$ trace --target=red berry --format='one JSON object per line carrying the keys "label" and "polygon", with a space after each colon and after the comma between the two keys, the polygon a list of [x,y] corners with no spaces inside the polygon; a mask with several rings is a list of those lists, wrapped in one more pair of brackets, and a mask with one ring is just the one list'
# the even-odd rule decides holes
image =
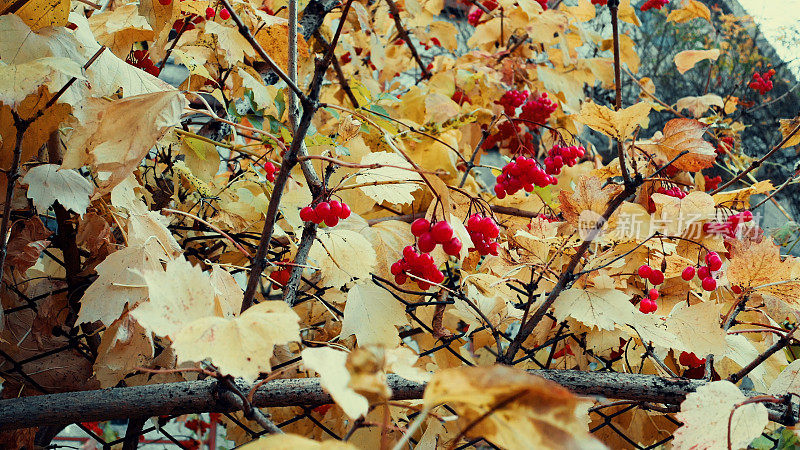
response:
{"label": "red berry", "polygon": [[409,260],[415,258],[417,255],[417,253],[413,246],[410,245],[403,248],[403,255],[404,259]]}
{"label": "red berry", "polygon": [[646,264],[639,267],[638,272],[639,276],[643,278],[649,278],[650,274],[651,274],[653,269],[648,265],[647,266]]}
{"label": "red berry", "polygon": [[316,206],[315,210],[318,220],[323,221],[328,217],[331,211],[330,206],[328,202],[321,202]]}
{"label": "red berry", "polygon": [[412,233],[415,237],[419,237],[426,232],[430,231],[430,223],[427,219],[423,218],[419,218],[412,223],[411,228]]}
{"label": "red berry", "polygon": [[458,256],[461,250],[462,246],[461,241],[457,238],[453,237],[451,240],[443,244],[443,250],[449,255],[454,256]]}
{"label": "red berry", "polygon": [[711,277],[708,277],[702,280],[702,286],[704,290],[709,291],[713,291],[716,287],[717,284],[715,279]]}
{"label": "red berry", "polygon": [[436,245],[436,242],[431,232],[426,232],[419,237],[417,241],[417,246],[421,252],[426,253],[433,251]]}
{"label": "red berry", "polygon": [[172,0],[159,0],[159,3],[164,6],[170,5],[172,2]]}
{"label": "red berry", "polygon": [[722,262],[719,256],[715,256],[715,257],[708,259],[707,263],[710,270],[712,271],[716,271],[720,269],[722,265]]}
{"label": "red berry", "polygon": [[399,260],[391,265],[390,272],[391,270],[392,275],[398,275],[402,273],[404,269],[403,265]]}
{"label": "red berry", "polygon": [[658,285],[664,282],[664,274],[660,270],[654,269],[653,269],[648,278],[650,282],[654,285]]}
{"label": "red berry", "polygon": [[693,266],[689,266],[684,269],[682,273],[682,279],[686,281],[690,281],[694,278],[695,274],[695,269]]}
{"label": "red berry", "polygon": [[699,279],[703,280],[710,277],[711,275],[711,270],[706,266],[700,266],[697,272],[697,275]]}
{"label": "red berry", "polygon": [[400,273],[402,274],[395,275],[395,280],[396,284],[400,285],[405,284],[408,279],[408,278],[404,273]]}
{"label": "red berry", "polygon": [[305,222],[317,222],[316,217],[316,213],[314,209],[310,206],[306,206],[300,210],[300,218]]}
{"label": "red berry", "polygon": [[742,289],[741,287],[737,285],[732,285],[734,286],[731,286],[732,291],[737,295],[742,293]]}
{"label": "red berry", "polygon": [[453,230],[451,226],[448,222],[444,221],[439,221],[431,227],[431,234],[433,238],[436,243],[444,243],[450,240],[453,236]]}
{"label": "red berry", "polygon": [[351,214],[351,210],[349,206],[345,203],[341,203],[341,210],[339,216],[339,218],[343,220],[348,218]]}
{"label": "red berry", "polygon": [[332,227],[337,225],[339,221],[339,217],[335,215],[331,214],[329,214],[325,219],[324,221],[327,226]]}
{"label": "red berry", "polygon": [[659,297],[659,291],[656,289],[654,288],[649,290],[648,295],[649,299],[653,301],[657,300]]}
{"label": "red berry", "polygon": [[220,11],[219,16],[222,20],[226,20],[230,18],[230,12],[226,9],[228,8],[224,8]]}
{"label": "red berry", "polygon": [[334,216],[338,219],[340,215],[342,207],[342,205],[339,201],[335,200],[332,200],[328,202],[330,207],[330,216]]}
{"label": "red berry", "polygon": [[205,15],[206,20],[210,20],[216,16],[216,12],[214,8],[210,7],[209,6],[206,10]]}

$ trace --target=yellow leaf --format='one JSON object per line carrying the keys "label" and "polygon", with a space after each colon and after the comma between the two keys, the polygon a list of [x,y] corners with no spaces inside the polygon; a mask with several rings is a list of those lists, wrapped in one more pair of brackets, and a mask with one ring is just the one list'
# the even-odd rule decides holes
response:
{"label": "yellow leaf", "polygon": [[239,448],[242,450],[358,450],[358,448],[349,443],[340,441],[330,440],[320,442],[294,434],[273,434],[247,443]]}
{"label": "yellow leaf", "polygon": [[578,228],[589,232],[605,211],[610,200],[622,190],[621,186],[610,184],[603,188],[603,180],[597,177],[583,176],[577,180],[574,192],[565,188],[558,194],[562,213],[566,221]]}
{"label": "yellow leaf", "polygon": [[132,316],[147,329],[161,336],[173,336],[185,326],[196,320],[201,319],[215,315],[215,292],[207,274],[203,273],[199,267],[193,266],[185,258],[181,257],[168,262],[165,270],[149,271],[143,274],[150,298],[148,302],[141,303],[131,312]]}
{"label": "yellow leaf", "polygon": [[750,197],[753,195],[764,194],[769,192],[775,188],[769,180],[762,180],[748,187],[736,190],[720,192],[713,196],[715,204],[719,206],[738,207],[748,208],[750,204]]}
{"label": "yellow leaf", "polygon": [[326,347],[306,348],[301,353],[303,364],[307,369],[317,372],[320,376],[320,385],[330,394],[333,399],[351,419],[355,419],[367,413],[369,404],[365,397],[355,392],[349,385],[351,376],[346,367],[348,353]]}
{"label": "yellow leaf", "polygon": [[[218,44],[223,53],[226,61],[232,66],[244,62],[244,56],[255,57],[256,54],[252,47],[242,35],[238,31],[235,27],[226,26],[214,21],[207,21],[205,27],[205,32],[216,35]],[[281,66],[286,70],[285,66]]]}
{"label": "yellow leaf", "polygon": [[425,407],[429,409],[444,403],[451,405],[458,412],[460,428],[472,427],[466,432],[466,436],[481,436],[498,446],[511,449],[534,448],[541,449],[588,448],[599,444],[588,434],[586,407],[587,401],[580,399],[558,384],[520,370],[506,366],[497,365],[486,367],[461,367],[442,370],[435,374],[426,388],[423,399]]}
{"label": "yellow leaf", "polygon": [[369,241],[362,235],[353,231],[336,228],[318,232],[317,240],[312,247],[309,255],[309,259],[316,262],[322,276],[324,286],[335,287],[340,287],[354,279],[362,279],[369,278],[370,274],[376,263],[376,254]]}
{"label": "yellow leaf", "polygon": [[579,288],[571,288],[562,292],[553,304],[554,314],[559,322],[571,317],[591,328],[596,327],[602,330],[614,330],[616,323],[625,323],[628,317],[633,314],[634,308],[630,301],[631,296],[615,289]]}
{"label": "yellow leaf", "polygon": [[95,186],[76,171],[68,169],[58,170],[58,164],[43,164],[30,169],[22,180],[22,184],[28,185],[27,196],[32,199],[35,207],[40,214],[44,214],[57,200],[60,205],[81,215],[85,213],[90,202],[90,198]]}
{"label": "yellow leaf", "polygon": [[588,0],[578,0],[578,6],[568,6],[564,7],[565,11],[576,20],[579,22],[586,22],[594,18],[596,14],[596,7]]}
{"label": "yellow leaf", "polygon": [[75,125],[65,143],[67,151],[64,156],[63,168],[78,168],[87,164],[102,175],[96,195],[101,195],[107,192],[128,176],[161,137],[180,120],[186,102],[180,91],[169,91],[141,95],[111,102],[103,99],[93,98],[87,99],[84,106],[85,120],[80,124]]}
{"label": "yellow leaf", "polygon": [[[42,28],[51,26],[55,27],[59,27],[67,25],[70,8],[70,0],[29,0],[22,3],[20,7],[14,11],[10,11],[21,18],[32,30],[36,31]],[[0,0],[0,14],[6,14],[12,6],[18,3],[14,0]]]}
{"label": "yellow leaf", "polygon": [[665,163],[672,160],[684,151],[689,151],[671,164],[681,170],[696,172],[712,166],[716,158],[716,154],[713,146],[702,138],[706,128],[701,122],[691,119],[672,119],[666,123],[663,132],[663,136],[648,143],[639,144],[639,147],[651,154],[660,154],[666,159]]}
{"label": "yellow leaf", "polygon": [[151,334],[142,327],[126,313],[107,328],[102,334],[102,338],[97,351],[97,356],[94,366],[95,376],[100,383],[101,388],[108,388],[116,386],[126,375],[135,371],[137,367],[145,366],[153,356],[153,345]]}
{"label": "yellow leaf", "polygon": [[761,435],[769,421],[767,408],[762,403],[753,403],[738,407],[738,404],[748,399],[737,386],[725,379],[704,385],[688,395],[681,405],[681,410],[675,417],[684,424],[674,433],[673,448],[677,450],[691,449],[746,448],[752,440]]}
{"label": "yellow leaf", "polygon": [[604,106],[597,105],[596,103],[590,101],[583,104],[580,114],[575,116],[575,120],[585,124],[591,128],[608,136],[620,140],[624,140],[631,136],[636,128],[640,126],[646,127],[649,122],[648,115],[651,108],[647,103],[641,102],[627,108],[616,111]]}
{"label": "yellow leaf", "polygon": [[717,106],[723,109],[723,100],[719,95],[713,94],[706,94],[706,95],[699,97],[690,96],[684,97],[678,100],[676,106],[678,110],[688,109],[692,113],[694,117],[700,117],[704,113],[712,106]]}
{"label": "yellow leaf", "polygon": [[369,280],[355,285],[348,291],[340,337],[345,338],[354,334],[359,345],[381,345],[391,349],[395,347],[400,343],[397,327],[401,327],[409,324],[406,315],[405,306],[395,298],[388,291]]}
{"label": "yellow leaf", "polygon": [[729,282],[744,289],[755,289],[759,292],[776,297],[793,307],[797,308],[800,303],[800,280],[796,280],[800,274],[800,266],[795,258],[789,257],[785,260],[781,260],[779,248],[771,238],[765,237],[759,243],[748,240],[736,240],[731,242],[730,263],[726,272]]}
{"label": "yellow leaf", "polygon": [[[681,344],[671,346],[674,348],[691,352],[704,356],[710,354],[723,355],[727,352],[726,332],[721,327],[720,312],[720,305],[710,301],[687,306],[686,302],[682,302],[673,309],[666,321],[667,330],[679,340]],[[654,341],[659,345],[665,345],[666,342]]]}
{"label": "yellow leaf", "polygon": [[[780,130],[782,135],[785,140],[792,131],[800,125],[800,116],[793,119],[780,119]],[[785,148],[800,144],[800,132],[796,132],[793,136],[786,141],[782,147]]]}
{"label": "yellow leaf", "polygon": [[264,301],[249,308],[238,317],[204,317],[192,322],[173,335],[173,347],[178,357],[178,362],[210,360],[222,373],[242,378],[254,382],[260,373],[268,373],[271,369],[270,361],[275,346],[300,340],[299,316],[283,301]]}
{"label": "yellow leaf", "polygon": [[93,14],[89,19],[89,23],[97,41],[108,48],[117,56],[124,59],[128,56],[134,43],[144,41],[150,41],[154,39],[154,33],[146,18],[140,15],[136,4],[120,5],[114,9]]}
{"label": "yellow leaf", "polygon": [[[422,181],[421,176],[416,172],[395,167],[379,167],[372,169],[362,169],[355,178],[355,183],[363,186],[358,187],[362,192],[378,203],[385,202],[396,204],[407,204],[414,201],[413,192],[421,188],[419,184],[412,181]],[[406,159],[396,153],[382,152],[374,152],[366,155],[361,159],[360,164],[365,165],[387,165],[412,168]]]}
{"label": "yellow leaf", "polygon": [[667,21],[672,21],[678,23],[682,23],[687,22],[696,18],[701,18],[711,22],[710,12],[709,8],[699,1],[697,0],[684,0],[680,8],[671,11],[668,16]]}
{"label": "yellow leaf", "polygon": [[619,5],[618,16],[620,21],[627,22],[632,24],[636,26],[641,26],[641,23],[636,15],[635,9],[631,6],[631,0],[621,0]]}
{"label": "yellow leaf", "polygon": [[[288,63],[288,54],[287,50],[288,34],[288,25],[282,24],[276,24],[270,26],[264,27],[255,34],[255,38],[268,55],[285,71],[287,71]],[[297,50],[298,54],[298,58],[307,58],[309,55],[308,50],[308,46],[302,35],[298,34]],[[232,28],[237,34],[236,28]],[[249,44],[245,44],[249,48]]]}
{"label": "yellow leaf", "polygon": [[663,194],[654,193],[651,197],[656,207],[656,211],[655,215],[663,226],[662,232],[669,235],[680,235],[694,223],[698,223],[715,218],[714,200],[710,195],[704,192],[696,191],[692,191],[685,197],[681,199]]}
{"label": "yellow leaf", "polygon": [[720,54],[720,49],[712,49],[710,50],[689,50],[683,51],[675,55],[674,60],[676,66],[679,72],[682,74],[694,67],[699,62],[708,59],[715,61],[717,60]]}

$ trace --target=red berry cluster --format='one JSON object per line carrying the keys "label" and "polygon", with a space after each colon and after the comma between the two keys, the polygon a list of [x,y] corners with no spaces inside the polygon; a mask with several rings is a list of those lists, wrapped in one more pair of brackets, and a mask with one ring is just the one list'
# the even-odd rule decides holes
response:
{"label": "red berry cluster", "polygon": [[495,193],[500,200],[507,195],[512,195],[520,190],[524,188],[527,192],[531,192],[534,186],[543,187],[552,184],[557,184],[557,179],[544,171],[538,164],[535,159],[522,156],[516,158],[504,166],[501,174],[496,178],[497,183],[494,188]]}
{"label": "red berry cluster", "polygon": [[154,63],[150,58],[147,51],[143,50],[134,50],[131,54],[126,61],[135,67],[140,68],[146,72],[156,77],[160,74],[160,70]]}
{"label": "red berry cluster", "polygon": [[421,252],[428,253],[434,250],[437,244],[442,245],[443,250],[449,255],[456,256],[460,253],[462,246],[461,242],[457,237],[453,236],[453,230],[450,224],[446,221],[441,221],[431,224],[427,219],[421,218],[413,222],[411,228],[412,233],[417,239],[417,246]]}
{"label": "red berry cluster", "polygon": [[483,10],[480,9],[476,7],[468,14],[468,23],[473,26],[477,26],[483,14]]}
{"label": "red berry cluster", "polygon": [[696,271],[694,266],[689,266],[684,269],[681,276],[684,281],[691,281],[696,275],[701,280],[701,284],[704,290],[709,291],[716,289],[716,280],[712,277],[712,272],[719,270],[722,265],[722,261],[717,252],[707,252],[705,259],[706,266],[701,265]]}
{"label": "red berry cluster", "polygon": [[390,269],[395,278],[395,282],[399,285],[405,284],[408,280],[408,274],[424,279],[415,280],[419,288],[423,290],[429,289],[432,283],[441,283],[444,279],[444,275],[436,266],[430,254],[426,252],[418,253],[413,246],[408,245],[403,250],[403,257],[392,265]]}
{"label": "red berry cluster", "polygon": [[640,7],[641,11],[646,11],[650,9],[659,9],[659,10],[669,3],[669,0],[648,0]]}
{"label": "red berry cluster", "polygon": [[283,266],[282,268],[271,273],[269,276],[273,282],[273,284],[278,284],[280,289],[281,288],[287,285],[291,276],[292,266],[280,264],[288,262],[290,261],[288,259],[284,259],[278,264]]}
{"label": "red berry cluster", "polygon": [[680,364],[692,368],[697,368],[705,365],[706,359],[699,359],[695,353],[685,352],[685,351],[680,354],[679,359]]}
{"label": "red berry cluster", "polygon": [[510,116],[516,116],[516,109],[524,104],[529,96],[529,92],[526,90],[522,91],[510,90],[505,92],[501,98],[495,101],[496,104],[503,106],[506,114]]}
{"label": "red berry cluster", "polygon": [[538,94],[534,94],[531,99],[522,105],[522,111],[520,115],[520,118],[538,123],[545,123],[553,112],[557,109],[557,104],[549,99],[547,93]]}
{"label": "red berry cluster", "polygon": [[563,166],[566,165],[570,167],[574,166],[578,158],[584,157],[585,151],[584,146],[562,146],[556,143],[548,152],[549,156],[544,159],[545,169],[546,174],[555,175],[560,173]]}
{"label": "red berry cluster", "polygon": [[710,177],[704,174],[705,186],[705,190],[708,191],[712,191],[718,188],[718,186],[722,180],[720,176]]}
{"label": "red berry cluster", "polygon": [[[661,270],[653,268],[646,264],[640,266],[637,272],[639,276],[647,280],[654,285],[658,285],[664,282],[664,274]],[[647,314],[655,312],[658,308],[657,304],[655,302],[659,297],[659,291],[653,288],[648,291],[648,295],[639,302],[639,309],[642,313]]]}
{"label": "red berry cluster", "polygon": [[771,69],[761,74],[758,72],[754,72],[749,87],[754,90],[758,91],[762,95],[764,95],[773,88],[773,82],[770,80],[775,73],[775,69]]}
{"label": "red berry cluster", "polygon": [[467,221],[466,228],[470,235],[474,248],[470,248],[469,251],[477,250],[480,255],[484,255],[491,254],[497,256],[499,243],[495,240],[499,235],[499,228],[496,223],[492,218],[477,213],[470,216]]}
{"label": "red berry cluster", "polygon": [[264,164],[264,166],[263,167],[265,171],[267,180],[271,182],[274,182],[276,176],[277,168],[272,162],[268,161]]}
{"label": "red berry cluster", "polygon": [[[673,197],[681,199],[685,198],[688,194],[677,186],[672,187],[667,189],[662,186],[657,189],[656,193],[662,194]],[[648,212],[652,214],[652,213],[656,211],[656,207],[654,202],[651,197],[648,201]]]}
{"label": "red berry cluster", "polygon": [[725,136],[720,139],[716,147],[715,146],[715,151],[718,155],[722,155],[727,153],[731,151],[734,147],[735,143],[734,137],[730,136]]}
{"label": "red berry cluster", "polygon": [[349,217],[351,213],[350,207],[345,203],[334,200],[327,202],[321,202],[314,208],[307,206],[300,210],[300,219],[306,222],[313,222],[319,225],[323,222],[330,227],[337,225],[340,219],[345,219]]}
{"label": "red berry cluster", "polygon": [[740,225],[749,222],[753,220],[753,215],[751,211],[746,210],[739,213],[729,216],[724,223],[714,222],[708,222],[703,224],[703,231],[709,234],[720,234],[728,238],[735,238],[737,234]]}

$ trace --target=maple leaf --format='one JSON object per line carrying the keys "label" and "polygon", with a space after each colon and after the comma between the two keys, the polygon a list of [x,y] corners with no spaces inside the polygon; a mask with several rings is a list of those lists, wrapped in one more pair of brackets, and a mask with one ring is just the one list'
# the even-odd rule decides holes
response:
{"label": "maple leaf", "polygon": [[715,61],[717,60],[720,54],[720,49],[712,49],[710,50],[687,50],[680,52],[674,56],[674,62],[680,74],[682,74],[694,67],[699,62],[708,59]]}
{"label": "maple leaf", "polygon": [[447,369],[437,372],[426,387],[423,399],[425,407],[429,409],[444,403],[451,404],[458,413],[461,428],[472,425],[466,436],[481,436],[502,448],[531,448],[552,449],[597,447],[598,443],[588,434],[586,407],[588,402],[574,395],[560,385],[524,371],[506,366],[497,365],[485,367],[460,367]]}
{"label": "maple leaf", "polygon": [[667,22],[671,21],[677,23],[684,23],[692,20],[696,18],[700,18],[710,22],[711,20],[710,12],[709,8],[698,0],[684,0],[682,3],[680,8],[671,10],[667,18]]}
{"label": "maple leaf", "polygon": [[111,102],[101,99],[88,99],[83,109],[86,119],[81,123],[76,125],[67,139],[63,168],[77,168],[88,164],[101,174],[101,182],[96,195],[106,193],[128,176],[157,141],[166,133],[168,129],[178,123],[186,103],[182,94],[177,91],[167,91],[131,97]]}
{"label": "maple leaf", "polygon": [[579,114],[573,118],[578,121],[601,133],[613,138],[624,140],[630,137],[638,126],[646,127],[649,122],[648,114],[651,108],[648,103],[642,102],[636,104],[618,111],[615,111],[605,106],[598,105],[593,102],[589,101],[584,103]]}
{"label": "maple leaf", "polygon": [[88,288],[81,299],[81,307],[77,318],[78,323],[89,323],[98,321],[110,326],[124,311],[126,303],[128,308],[132,308],[146,299],[149,294],[142,273],[160,270],[159,255],[164,250],[155,249],[153,244],[126,247],[111,254],[96,267],[98,277]]}
{"label": "maple leaf", "polygon": [[751,195],[765,194],[775,189],[770,180],[763,180],[744,188],[736,190],[727,190],[713,195],[713,198],[716,205],[720,206],[724,206],[749,208]]}
{"label": "maple leaf", "polygon": [[681,410],[675,417],[684,424],[674,433],[673,449],[691,449],[746,448],[751,441],[760,435],[769,422],[767,408],[761,403],[748,404],[735,409],[729,428],[729,418],[735,406],[747,398],[735,384],[725,380],[705,384],[698,388],[696,392],[690,393],[681,404]]}
{"label": "maple leaf", "polygon": [[[782,135],[785,140],[789,135],[796,127],[800,126],[800,116],[790,119],[780,119],[780,130]],[[800,144],[800,132],[796,132],[793,136],[786,141],[782,147],[785,148]]]}
{"label": "maple leaf", "polygon": [[[386,201],[395,204],[406,204],[414,201],[413,192],[420,189],[420,185],[413,181],[421,181],[422,177],[417,173],[409,170],[405,170],[395,167],[380,167],[373,169],[366,169],[359,171],[355,178],[356,183],[362,185],[358,188],[368,196],[379,203]],[[377,164],[404,167],[411,169],[412,167],[402,156],[395,153],[383,152],[374,152],[366,155],[361,159],[360,164],[365,165]]]}
{"label": "maple leaf", "polygon": [[90,203],[90,198],[95,186],[76,171],[68,169],[58,169],[58,165],[52,164],[43,164],[30,169],[21,182],[28,185],[27,196],[31,199],[38,212],[43,215],[57,200],[62,207],[83,215]]}
{"label": "maple leaf", "polygon": [[150,41],[154,39],[154,33],[146,18],[140,15],[137,4],[118,5],[116,8],[94,13],[88,20],[97,42],[109,48],[114,54],[123,59],[127,57],[134,43],[144,41]]}
{"label": "maple leaf", "polygon": [[714,199],[708,193],[697,191],[693,191],[685,197],[681,199],[663,194],[655,193],[650,196],[656,207],[656,217],[660,219],[665,225],[664,233],[671,235],[680,235],[694,223],[698,223],[715,217]]}
{"label": "maple leaf", "polygon": [[[31,29],[35,31],[41,28],[52,26],[59,27],[67,25],[70,8],[70,2],[67,0],[31,0],[23,3],[13,14],[20,17]],[[0,0],[0,11],[5,12],[15,4],[14,0]]]}
{"label": "maple leaf", "polygon": [[190,323],[173,335],[173,346],[179,362],[210,360],[222,373],[253,381],[262,373],[268,373],[271,369],[270,361],[275,346],[295,341],[300,341],[299,317],[286,303],[278,301],[265,301],[249,308],[237,317],[204,317]]}
{"label": "maple leaf", "polygon": [[566,221],[578,228],[588,233],[602,217],[610,200],[622,191],[622,186],[610,184],[603,188],[603,180],[597,177],[583,176],[575,182],[575,191],[564,189],[558,194],[562,213]]}
{"label": "maple leaf", "polygon": [[[288,39],[288,25],[281,23],[276,23],[259,29],[255,36],[255,38],[268,55],[285,71],[287,71],[288,63],[288,54],[286,50]],[[298,58],[306,58],[309,56],[308,45],[302,35],[298,35],[297,48],[297,52]],[[249,44],[245,43],[245,49],[251,48]]]}
{"label": "maple leaf", "polygon": [[309,259],[317,262],[325,286],[336,287],[341,287],[353,279],[368,278],[376,262],[376,254],[369,241],[362,235],[353,231],[341,229],[330,229],[326,231],[319,230],[317,239],[309,253]]}
{"label": "maple leaf", "polygon": [[199,267],[193,266],[185,258],[181,257],[168,262],[165,270],[149,271],[142,274],[148,288],[150,300],[140,304],[131,312],[132,316],[147,329],[161,336],[172,336],[193,321],[215,315],[215,292],[208,276]]}
{"label": "maple leaf", "polygon": [[351,375],[346,366],[348,352],[341,351],[326,347],[318,348],[306,348],[301,353],[303,364],[307,369],[312,370],[320,375],[320,384],[331,396],[335,402],[350,418],[355,419],[367,413],[369,404],[365,397],[357,393],[349,386]]}
{"label": "maple leaf", "polygon": [[408,325],[408,321],[404,305],[385,289],[368,280],[353,286],[348,292],[340,336],[344,338],[354,334],[359,345],[382,345],[388,348],[396,347],[399,343],[397,327]]}
{"label": "maple leaf", "polygon": [[[683,301],[672,310],[666,321],[667,330],[681,341],[681,345],[676,346],[675,348],[695,353],[697,355],[723,355],[727,352],[726,332],[721,328],[720,309],[718,304],[711,302],[704,302],[689,306]],[[653,341],[657,344],[662,345],[660,341]]]}
{"label": "maple leaf", "polygon": [[573,288],[563,291],[553,303],[554,313],[559,322],[571,317],[590,327],[596,326],[601,330],[613,330],[618,321],[624,323],[634,312],[634,307],[630,302],[631,296],[615,289],[598,289],[593,287],[584,289],[578,288]]}
{"label": "maple leaf", "polygon": [[669,162],[685,151],[689,152],[672,163],[673,166],[681,170],[696,172],[712,166],[716,158],[716,154],[713,146],[702,138],[706,128],[701,122],[691,119],[672,119],[665,124],[662,136],[652,140],[651,143],[639,143],[638,146],[648,153],[662,155]]}
{"label": "maple leaf", "polygon": [[153,356],[153,342],[150,334],[127,313],[114,322],[103,332],[93,369],[96,377],[102,388],[114,387],[128,374],[134,372],[137,368],[145,365]]}
{"label": "maple leaf", "polygon": [[773,242],[772,238],[765,237],[759,242],[748,240],[739,240],[731,241],[730,263],[726,272],[728,280],[732,285],[739,286],[745,289],[755,289],[759,292],[776,297],[790,305],[795,306],[800,305],[800,280],[797,280],[800,269],[795,258],[790,257],[782,262],[779,247]]}

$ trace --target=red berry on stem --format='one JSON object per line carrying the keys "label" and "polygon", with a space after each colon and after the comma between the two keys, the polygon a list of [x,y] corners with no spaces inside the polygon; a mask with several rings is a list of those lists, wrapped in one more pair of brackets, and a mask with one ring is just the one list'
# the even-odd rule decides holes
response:
{"label": "red berry on stem", "polygon": [[711,271],[716,271],[720,269],[722,265],[722,262],[719,256],[715,256],[714,258],[710,258],[707,262],[708,266]]}
{"label": "red berry on stem", "polygon": [[205,16],[206,20],[210,20],[215,17],[216,13],[215,9],[211,7],[209,7],[206,9]]}
{"label": "red berry on stem", "polygon": [[164,6],[170,5],[172,2],[172,0],[159,0],[159,3]]}
{"label": "red berry on stem", "polygon": [[308,206],[306,206],[300,210],[300,218],[305,222],[316,222],[316,215],[315,211],[312,207]]}
{"label": "red berry on stem", "polygon": [[349,206],[345,203],[341,203],[341,210],[339,216],[339,218],[343,220],[348,218],[351,214],[351,210]]}
{"label": "red berry on stem", "polygon": [[654,285],[658,285],[664,282],[664,273],[657,269],[653,269],[648,278],[650,282]]}
{"label": "red berry on stem", "polygon": [[694,278],[695,274],[695,269],[693,266],[689,266],[684,269],[682,273],[682,279],[686,281],[690,281]]}
{"label": "red berry on stem", "polygon": [[337,225],[339,221],[339,217],[331,214],[326,217],[324,221],[327,226],[332,227]]}
{"label": "red berry on stem", "polygon": [[427,219],[423,218],[419,218],[412,223],[411,227],[411,231],[414,236],[418,237],[427,232],[430,231],[430,223]]}
{"label": "red berry on stem", "polygon": [[654,288],[649,290],[648,295],[649,299],[653,301],[657,300],[659,296],[659,291],[656,289]]}
{"label": "red berry on stem", "polygon": [[338,219],[340,215],[342,207],[342,205],[339,201],[335,200],[332,200],[328,202],[330,207],[330,216],[334,216]]}
{"label": "red berry on stem", "polygon": [[315,211],[317,217],[320,221],[324,221],[328,216],[330,214],[331,210],[330,206],[328,202],[321,202],[316,206]]}
{"label": "red berry on stem", "polygon": [[649,278],[649,277],[652,272],[652,268],[648,265],[647,266],[646,264],[639,267],[638,272],[639,276],[643,278]]}
{"label": "red berry on stem", "polygon": [[226,20],[230,18],[230,12],[226,9],[228,8],[224,8],[220,11],[219,15],[222,20]]}
{"label": "red berry on stem", "polygon": [[454,256],[458,256],[460,252],[462,247],[462,243],[459,239],[454,237],[449,241],[443,244],[443,250],[449,255]]}
{"label": "red berry on stem", "polygon": [[703,279],[702,284],[703,289],[707,291],[713,291],[716,287],[717,284],[715,279],[710,277],[706,277],[708,278]]}
{"label": "red berry on stem", "polygon": [[702,280],[703,280],[710,277],[711,275],[711,270],[706,266],[702,266],[698,269],[697,273],[698,277]]}
{"label": "red berry on stem", "polygon": [[439,221],[431,227],[431,232],[432,236],[436,243],[444,243],[450,240],[453,236],[453,230],[451,226],[448,222],[444,221]]}
{"label": "red berry on stem", "polygon": [[426,253],[433,251],[436,245],[436,242],[431,232],[427,232],[418,237],[417,246],[421,252]]}

